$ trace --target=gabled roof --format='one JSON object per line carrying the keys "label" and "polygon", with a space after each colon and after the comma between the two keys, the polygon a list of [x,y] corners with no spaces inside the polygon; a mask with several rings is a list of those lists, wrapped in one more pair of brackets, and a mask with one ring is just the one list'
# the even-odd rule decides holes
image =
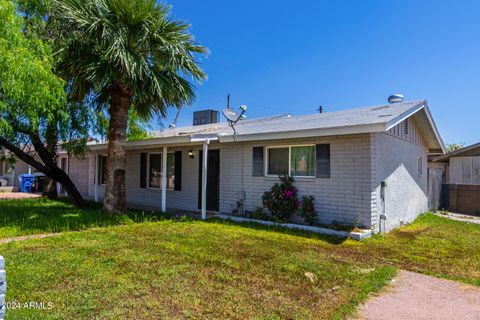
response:
{"label": "gabled roof", "polygon": [[433,161],[442,161],[447,160],[452,157],[457,157],[462,156],[466,153],[470,153],[471,151],[475,152],[475,149],[478,149],[478,153],[480,154],[480,141],[479,143],[473,144],[469,146],[464,147],[460,149],[455,150],[444,155],[434,158]]}
{"label": "gabled roof", "polygon": [[235,125],[236,135],[226,122],[195,126],[172,128],[151,132],[151,138],[140,141],[134,141],[127,143],[133,146],[138,145],[184,143],[190,141],[197,141],[203,138],[215,139],[221,142],[231,142],[313,137],[335,135],[377,132],[385,132],[410,116],[418,117],[421,129],[429,148],[432,152],[440,154],[444,153],[444,146],[429,110],[425,100],[415,100],[398,103],[381,105],[308,115],[296,116],[286,114],[240,121]]}

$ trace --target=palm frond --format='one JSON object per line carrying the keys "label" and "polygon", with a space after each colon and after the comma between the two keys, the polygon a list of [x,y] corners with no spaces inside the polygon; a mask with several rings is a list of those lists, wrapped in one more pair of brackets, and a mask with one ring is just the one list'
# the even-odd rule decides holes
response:
{"label": "palm frond", "polygon": [[71,81],[73,91],[77,99],[82,99],[94,90],[101,106],[109,102],[112,85],[119,83],[128,88],[131,94],[132,105],[141,117],[148,118],[155,115],[166,116],[167,108],[192,103],[195,99],[195,85],[207,78],[199,64],[198,59],[206,55],[207,49],[195,42],[186,23],[172,20],[169,16],[169,7],[158,3],[154,0],[52,0],[53,13],[51,19],[57,19],[68,32],[70,39],[65,47],[59,51],[60,62],[59,67],[65,77]]}

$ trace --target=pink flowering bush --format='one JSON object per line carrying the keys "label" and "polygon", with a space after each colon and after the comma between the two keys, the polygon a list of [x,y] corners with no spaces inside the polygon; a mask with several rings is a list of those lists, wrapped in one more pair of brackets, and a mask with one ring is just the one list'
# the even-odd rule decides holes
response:
{"label": "pink flowering bush", "polygon": [[280,183],[275,183],[272,187],[270,191],[265,192],[262,198],[263,206],[269,210],[274,220],[281,221],[287,221],[290,216],[298,209],[300,203],[297,197],[297,189],[293,186],[294,178],[287,175],[285,175],[280,177]]}

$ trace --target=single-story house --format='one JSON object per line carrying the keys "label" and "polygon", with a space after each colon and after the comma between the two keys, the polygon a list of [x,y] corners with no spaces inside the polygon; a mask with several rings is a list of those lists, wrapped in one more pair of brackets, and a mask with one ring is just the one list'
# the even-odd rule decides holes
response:
{"label": "single-story house", "polygon": [[432,158],[429,164],[431,168],[439,171],[439,175],[442,174],[442,182],[444,186],[442,189],[442,207],[451,211],[456,211],[466,213],[480,213],[480,143],[476,143],[440,156]]}
{"label": "single-story house", "polygon": [[[204,217],[207,211],[229,214],[253,210],[262,205],[261,196],[277,182],[280,174],[288,174],[293,176],[300,195],[314,195],[318,221],[323,224],[337,223],[361,226],[377,232],[386,231],[413,220],[421,213],[427,211],[427,156],[444,154],[444,145],[425,100],[415,100],[339,111],[297,116],[287,114],[239,121],[233,130],[225,121],[186,127],[176,127],[154,132],[145,140],[127,142],[126,188],[128,204],[170,210],[201,211]],[[107,143],[90,143],[86,159],[67,159],[65,154],[58,159],[68,165],[68,171],[81,193],[98,201],[103,198]]]}

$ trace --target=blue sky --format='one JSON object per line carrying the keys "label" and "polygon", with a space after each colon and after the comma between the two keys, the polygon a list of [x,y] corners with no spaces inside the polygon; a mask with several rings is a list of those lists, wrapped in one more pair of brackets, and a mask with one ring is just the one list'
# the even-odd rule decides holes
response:
{"label": "blue sky", "polygon": [[[227,93],[232,95],[232,105],[247,104],[249,118],[281,113],[306,114],[315,112],[320,104],[328,111],[385,103],[390,93],[403,93],[407,99],[427,99],[445,143],[462,142],[469,144],[480,141],[479,119],[480,69],[480,1],[301,1],[271,1],[169,0],[174,18],[188,21],[196,40],[210,49],[210,55],[201,62],[208,75],[208,80],[197,88],[197,102],[183,110],[178,125],[191,125],[193,111],[209,108],[220,110],[225,106]],[[166,119],[163,124],[168,125],[171,120]]]}

